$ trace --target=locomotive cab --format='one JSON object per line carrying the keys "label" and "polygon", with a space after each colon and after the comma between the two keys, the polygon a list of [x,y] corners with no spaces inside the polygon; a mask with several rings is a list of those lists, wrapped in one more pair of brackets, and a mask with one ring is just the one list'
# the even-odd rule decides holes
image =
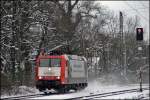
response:
{"label": "locomotive cab", "polygon": [[45,80],[53,77],[55,79],[60,79],[60,73],[61,63],[61,59],[59,58],[40,58],[39,63],[38,77],[39,81],[41,78],[41,80],[44,79],[45,79]]}
{"label": "locomotive cab", "polygon": [[87,68],[85,59],[82,57],[74,55],[41,55],[37,58],[36,63],[36,89],[37,87],[40,91],[44,91],[46,89],[54,89],[60,91],[65,91],[70,89],[74,89],[78,90],[80,88],[85,88],[87,85]]}
{"label": "locomotive cab", "polygon": [[37,58],[36,73],[36,87],[41,91],[47,89],[45,88],[51,89],[52,87],[55,88],[59,85],[61,84],[62,76],[61,78],[62,74],[61,76],[62,72],[61,74],[62,70],[61,72],[62,68],[62,65],[64,68],[64,65],[61,64],[63,64],[62,61],[65,60],[61,57],[63,56],[39,56],[38,60]]}

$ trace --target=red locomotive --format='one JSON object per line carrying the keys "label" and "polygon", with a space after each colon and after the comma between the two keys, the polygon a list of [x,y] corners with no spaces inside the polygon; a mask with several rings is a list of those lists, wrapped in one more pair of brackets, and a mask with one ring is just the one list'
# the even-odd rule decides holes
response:
{"label": "red locomotive", "polygon": [[36,83],[36,88],[40,89],[39,90],[39,91],[43,91],[47,89],[54,89],[58,91],[59,92],[66,92],[70,90],[70,89],[74,89],[76,90],[85,88],[87,85],[87,63],[85,58],[80,56],[74,55],[61,54],[57,55],[45,55],[43,52],[41,56],[40,54],[37,58],[36,63]]}

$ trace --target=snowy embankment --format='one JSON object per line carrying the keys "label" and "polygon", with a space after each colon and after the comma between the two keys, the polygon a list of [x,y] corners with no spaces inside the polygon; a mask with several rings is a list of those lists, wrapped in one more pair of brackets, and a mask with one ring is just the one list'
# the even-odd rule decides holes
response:
{"label": "snowy embankment", "polygon": [[[122,85],[109,85],[101,84],[100,82],[96,81],[91,81],[93,82],[89,82],[89,84],[87,88],[83,90],[73,93],[65,94],[57,94],[48,96],[33,98],[31,99],[68,99],[73,97],[86,96],[92,94],[96,94],[110,92],[122,90],[124,90],[138,88],[139,86],[139,84]],[[100,98],[98,99],[110,99],[112,98],[117,99],[121,98],[119,99],[134,99],[141,98],[141,96],[146,97],[148,97],[149,91],[145,91],[141,93],[139,92],[131,93],[119,95],[112,97],[114,96],[110,97]],[[147,87],[148,85],[149,84],[144,84],[143,87]]]}
{"label": "snowy embankment", "polygon": [[[102,99],[132,99],[130,100],[135,99],[144,99],[149,100],[149,90],[144,90],[146,91],[140,92],[128,93],[117,95],[105,97],[99,98]],[[97,99],[99,99],[98,97]]]}
{"label": "snowy embankment", "polygon": [[10,97],[19,96],[28,95],[40,93],[36,88],[29,87],[25,86],[20,86],[15,88],[14,88],[10,91],[6,93],[1,95],[1,98]]}
{"label": "snowy embankment", "polygon": [[[86,89],[79,91],[71,93],[63,94],[55,94],[47,96],[40,97],[34,98],[30,98],[33,99],[68,99],[74,97],[82,96],[86,96],[92,94],[96,94],[110,92],[122,90],[124,90],[138,88],[139,88],[139,84],[135,84],[121,85],[113,85],[103,84],[98,81],[95,80],[91,82],[90,81],[88,87]],[[149,98],[149,90],[147,90],[141,93],[139,92],[132,93],[128,93],[114,96],[112,96],[101,98],[99,99],[137,99],[142,97],[146,97]],[[13,92],[11,96],[13,97],[14,96],[27,95],[41,93],[35,88],[33,88],[24,86],[20,86],[18,92],[18,94],[14,94],[13,96]],[[11,97],[7,94],[3,95],[2,94],[1,98],[6,97]],[[150,85],[148,84],[144,84],[143,87],[147,87]]]}
{"label": "snowy embankment", "polygon": [[[108,85],[102,84],[96,81],[89,83],[89,87],[86,88],[85,91],[90,91],[90,94],[104,93],[109,92],[124,90],[132,89],[137,88],[139,88],[139,84],[135,84],[121,85],[116,85],[118,84],[114,85]],[[150,94],[149,90],[144,90],[146,91],[140,92],[128,93],[117,95],[105,97],[99,98],[96,99],[138,99],[140,98],[149,99],[149,92]],[[145,87],[149,87],[149,84],[143,84],[143,88]]]}

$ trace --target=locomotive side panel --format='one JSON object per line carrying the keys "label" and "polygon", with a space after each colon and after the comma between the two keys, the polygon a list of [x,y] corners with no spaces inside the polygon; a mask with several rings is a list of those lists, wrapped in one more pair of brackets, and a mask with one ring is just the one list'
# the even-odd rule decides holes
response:
{"label": "locomotive side panel", "polygon": [[71,77],[74,78],[80,78],[85,77],[85,72],[84,65],[84,61],[70,60],[69,63],[70,61],[70,65]]}
{"label": "locomotive side panel", "polygon": [[86,62],[85,60],[78,57],[77,59],[76,59],[72,57],[73,58],[69,57],[71,58],[68,60],[69,65],[68,66],[68,82],[69,84],[80,83],[87,83],[87,71],[86,73],[87,69]]}

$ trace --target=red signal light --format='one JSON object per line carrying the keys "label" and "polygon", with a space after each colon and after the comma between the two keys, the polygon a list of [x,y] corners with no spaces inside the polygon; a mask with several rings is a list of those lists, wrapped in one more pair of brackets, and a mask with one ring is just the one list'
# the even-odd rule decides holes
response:
{"label": "red signal light", "polygon": [[143,40],[143,28],[136,28],[136,40],[139,41]]}

